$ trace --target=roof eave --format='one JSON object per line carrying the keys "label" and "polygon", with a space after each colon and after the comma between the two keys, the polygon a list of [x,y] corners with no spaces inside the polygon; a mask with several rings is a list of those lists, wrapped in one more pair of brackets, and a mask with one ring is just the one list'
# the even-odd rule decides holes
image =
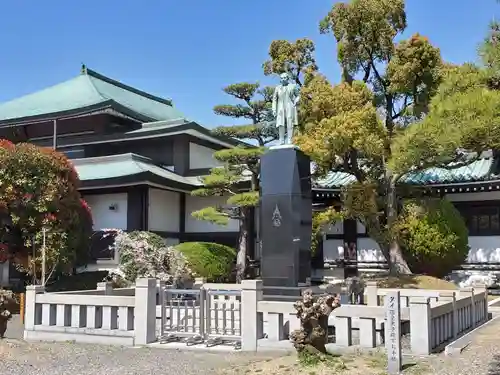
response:
{"label": "roof eave", "polygon": [[185,192],[189,192],[197,188],[197,186],[171,180],[157,175],[148,171],[122,176],[98,179],[86,180],[82,180],[80,189],[85,190],[87,189],[102,188],[113,186],[127,186],[125,185],[133,186],[138,183],[143,182],[149,182],[179,191]]}
{"label": "roof eave", "polygon": [[83,115],[92,115],[96,112],[108,109],[112,109],[127,116],[129,118],[139,122],[145,122],[153,120],[146,116],[131,110],[113,100],[108,100],[93,105],[64,111],[55,112],[32,116],[28,116],[19,118],[0,120],[0,128],[20,126],[57,120],[64,120],[82,116]]}

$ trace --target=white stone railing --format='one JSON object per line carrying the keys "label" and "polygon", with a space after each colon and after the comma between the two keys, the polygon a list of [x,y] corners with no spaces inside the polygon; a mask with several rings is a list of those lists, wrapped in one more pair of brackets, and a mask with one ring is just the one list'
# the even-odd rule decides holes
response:
{"label": "white stone railing", "polygon": [[133,296],[110,295],[110,285],[106,283],[99,284],[98,290],[74,292],[45,293],[45,288],[41,286],[28,286],[26,293],[25,326],[24,335],[25,340],[75,341],[79,342],[124,345],[138,345],[145,344],[155,341],[156,337],[155,332],[156,280],[152,279],[139,279],[136,284]]}
{"label": "white stone railing", "polygon": [[427,297],[434,301],[438,301],[442,293],[459,293],[459,291],[445,290],[435,290],[413,289],[387,288],[378,288],[377,283],[378,282],[368,281],[365,288],[366,301],[368,306],[384,306],[387,294],[393,291],[400,291],[400,304],[404,307],[409,307],[410,299],[416,297]]}
{"label": "white stone railing", "polygon": [[437,302],[433,302],[427,297],[414,297],[411,299],[410,314],[415,319],[410,319],[411,345],[413,354],[427,354],[442,350],[446,344],[458,338],[464,334],[482,324],[488,320],[488,314],[487,293],[484,289],[475,290],[472,288],[463,288],[458,293],[450,292],[441,292]]}
{"label": "white stone railing", "polygon": [[[143,345],[157,341],[157,320],[161,319],[160,339],[178,338],[208,345],[224,341],[234,342],[245,351],[257,351],[257,343],[267,335],[267,343],[285,343],[289,334],[300,327],[292,301],[264,299],[262,280],[246,280],[239,284],[219,284],[197,283],[193,289],[185,290],[171,289],[153,279],[140,279],[134,288],[113,289],[110,283],[100,283],[97,290],[72,292],[46,293],[40,285],[27,287],[24,337],[28,340],[69,341],[124,345]],[[484,288],[467,288],[456,291],[428,291],[412,289],[399,289],[401,323],[411,335],[411,350],[413,354],[427,354],[441,350],[446,344],[482,324],[488,319],[487,294]],[[344,305],[334,310],[329,319],[329,325],[335,327],[335,341],[338,346],[353,346],[353,333],[358,332],[360,347],[373,348],[383,343],[387,312],[386,307],[378,305],[380,297],[384,297],[393,290],[377,288],[370,284],[367,288],[368,305]]]}
{"label": "white stone railing", "polygon": [[[401,324],[409,324],[409,331],[411,338],[411,350],[413,354],[427,354],[440,351],[448,343],[487,321],[488,317],[487,293],[484,288],[467,288],[455,291],[447,291],[407,289],[375,289],[375,294],[368,289],[368,300],[374,305],[344,305],[334,310],[329,318],[329,325],[335,327],[335,345],[346,347],[353,345],[353,333],[358,331],[360,347],[369,348],[374,348],[384,342],[384,326],[386,322],[386,307],[378,305],[381,297],[385,297],[392,291],[398,291],[400,295],[401,317]],[[268,301],[259,300],[258,305],[258,313],[267,315],[267,319],[259,316],[256,325],[256,332],[262,332],[263,319],[267,321],[265,332],[269,341],[281,341],[286,339],[288,333],[300,327],[292,302]]]}

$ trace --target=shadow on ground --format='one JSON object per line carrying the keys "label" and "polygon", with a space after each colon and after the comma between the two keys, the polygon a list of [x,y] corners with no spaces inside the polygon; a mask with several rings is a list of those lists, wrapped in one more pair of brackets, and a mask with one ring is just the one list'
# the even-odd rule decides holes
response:
{"label": "shadow on ground", "polygon": [[487,375],[500,375],[500,354],[497,354],[493,356],[493,358],[488,367],[488,370]]}

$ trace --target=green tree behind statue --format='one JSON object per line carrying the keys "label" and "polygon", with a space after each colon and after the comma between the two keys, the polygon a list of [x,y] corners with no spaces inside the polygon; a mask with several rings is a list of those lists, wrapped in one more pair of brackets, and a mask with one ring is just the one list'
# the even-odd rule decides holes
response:
{"label": "green tree behind statue", "polygon": [[204,188],[198,189],[191,193],[196,196],[221,196],[228,197],[225,204],[217,207],[210,206],[191,213],[195,218],[208,221],[220,225],[227,225],[231,218],[239,221],[239,231],[236,278],[238,283],[247,276],[248,267],[247,260],[254,256],[255,237],[254,233],[255,209],[259,201],[259,187],[260,157],[268,143],[277,139],[277,132],[275,127],[269,126],[268,122],[272,120],[271,107],[273,87],[262,87],[257,83],[236,83],[223,88],[226,93],[242,102],[238,104],[218,105],[214,107],[214,113],[236,119],[244,119],[250,122],[245,125],[222,126],[212,130],[215,134],[234,138],[244,141],[248,140],[257,143],[255,147],[245,145],[215,152],[213,157],[220,162],[222,166],[212,169],[210,175],[203,178]]}
{"label": "green tree behind statue", "polygon": [[[396,185],[405,172],[392,169],[392,160],[401,157],[393,152],[395,139],[413,123],[421,119],[428,110],[430,100],[439,85],[442,62],[439,50],[424,37],[416,34],[406,40],[396,42],[396,38],[406,29],[406,14],[403,0],[354,0],[336,4],[320,24],[320,32],[333,34],[337,43],[337,56],[342,72],[342,83],[334,86],[323,76],[309,68],[302,90],[302,100],[300,110],[301,132],[294,141],[316,162],[316,175],[320,177],[332,172],[344,172],[354,176],[357,181],[346,188],[343,200],[343,215],[356,218],[364,223],[371,237],[376,239],[394,274],[411,272],[390,229],[397,218],[397,204]],[[270,54],[272,66],[279,66],[281,61],[289,61],[289,50],[282,48],[278,54]],[[324,214],[323,218],[333,218],[334,214]],[[305,70],[302,65],[294,69]]]}

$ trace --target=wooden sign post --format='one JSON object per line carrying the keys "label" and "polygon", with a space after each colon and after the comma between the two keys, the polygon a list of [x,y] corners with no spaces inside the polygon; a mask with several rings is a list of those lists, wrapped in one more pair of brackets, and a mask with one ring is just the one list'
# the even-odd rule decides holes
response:
{"label": "wooden sign post", "polygon": [[388,374],[394,375],[395,374],[400,374],[402,370],[402,359],[401,336],[401,319],[400,296],[400,291],[390,291],[385,298],[386,315],[385,328],[385,346],[387,351],[388,361]]}

